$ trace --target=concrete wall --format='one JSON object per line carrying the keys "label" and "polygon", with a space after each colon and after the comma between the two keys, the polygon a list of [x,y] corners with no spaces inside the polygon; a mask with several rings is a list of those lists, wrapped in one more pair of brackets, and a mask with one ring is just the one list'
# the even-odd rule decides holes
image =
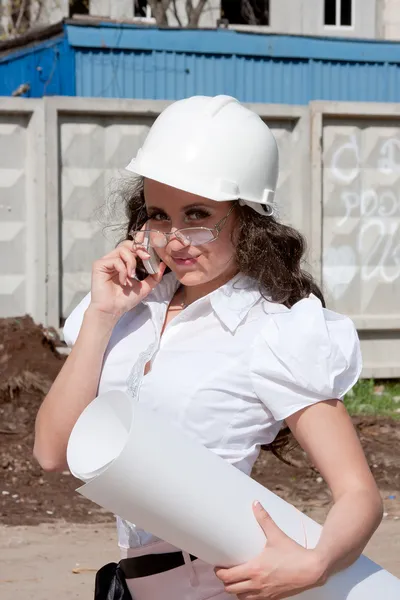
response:
{"label": "concrete wall", "polygon": [[105,193],[111,183],[123,177],[122,170],[139,148],[154,119],[133,113],[129,116],[117,117],[118,112],[110,115],[95,111],[82,117],[79,111],[74,113],[60,113],[58,120],[59,130],[60,161],[58,168],[60,179],[60,212],[58,216],[61,227],[61,238],[59,242],[62,250],[63,277],[60,281],[61,302],[60,311],[61,318],[66,317],[86,293],[90,286],[90,264],[95,258],[108,252],[116,241],[112,233],[108,231],[103,232],[101,219],[96,217],[95,211],[105,202]]}
{"label": "concrete wall", "polygon": [[[104,229],[106,215],[97,209],[106,205],[112,189],[125,177],[124,168],[140,146],[156,116],[168,104],[163,101],[150,101],[62,98],[35,100],[1,98],[0,108],[0,317],[30,314],[38,321],[58,327],[89,289],[92,262],[113,247],[118,235],[110,228]],[[400,376],[400,213],[400,106],[388,104],[318,103],[305,107],[255,104],[250,106],[270,125],[278,142],[281,167],[277,197],[282,219],[302,231],[309,241],[309,267],[323,287],[330,308],[347,314],[353,318],[360,332],[365,362],[364,375],[378,377]],[[113,213],[113,224],[123,223],[123,215]]]}
{"label": "concrete wall", "polygon": [[312,236],[315,269],[319,271],[329,306],[352,317],[358,328],[363,345],[364,373],[369,376],[392,377],[400,375],[400,166],[400,105],[328,103],[313,103],[311,107],[312,131],[312,196],[315,221]]}
{"label": "concrete wall", "polygon": [[[51,140],[47,140],[51,147],[59,147],[59,163],[54,168],[60,177],[59,213],[55,216],[61,236],[58,243],[62,257],[63,272],[61,278],[54,264],[54,274],[49,280],[50,286],[54,286],[51,296],[60,298],[59,313],[51,312],[52,323],[65,318],[87,292],[90,286],[90,271],[92,262],[108,250],[116,240],[111,231],[107,229],[105,237],[96,211],[105,201],[107,194],[123,175],[123,169],[140,147],[155,117],[166,103],[157,101],[143,102],[128,101],[123,105],[130,108],[121,118],[121,103],[77,98],[73,103],[68,99],[49,102],[56,114],[53,121],[59,125]],[[310,224],[307,218],[309,212],[297,200],[300,188],[306,203],[309,175],[307,169],[307,151],[309,135],[307,112],[306,108],[269,106],[267,112],[264,105],[253,105],[253,109],[265,117],[275,134],[280,150],[282,166],[280,177],[278,200],[281,206],[282,216],[303,230],[309,232]],[[58,252],[55,242],[53,256]]]}
{"label": "concrete wall", "polygon": [[44,106],[41,101],[1,98],[0,103],[0,316],[31,314],[37,321],[46,322],[46,273],[45,269],[46,253],[45,234],[46,230],[45,181],[44,163],[45,159],[44,136]]}

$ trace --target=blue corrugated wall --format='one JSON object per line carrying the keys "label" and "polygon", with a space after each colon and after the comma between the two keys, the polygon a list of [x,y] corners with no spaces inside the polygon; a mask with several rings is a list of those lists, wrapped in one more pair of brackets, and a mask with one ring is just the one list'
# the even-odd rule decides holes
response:
{"label": "blue corrugated wall", "polygon": [[256,57],[180,54],[169,52],[121,51],[117,53],[82,49],[76,52],[76,94],[80,96],[113,97],[174,100],[196,94],[213,95],[222,93],[232,95],[245,102],[305,104],[312,100],[363,101],[400,101],[400,66],[380,63],[360,63],[298,59],[263,59]]}
{"label": "blue corrugated wall", "polygon": [[9,95],[25,78],[32,81],[31,96],[55,94],[94,97],[109,97],[153,99],[177,99],[195,94],[231,94],[243,101],[292,104],[304,104],[317,99],[345,101],[400,101],[400,43],[340,39],[240,33],[228,30],[185,30],[142,28],[124,24],[102,23],[95,25],[79,25],[67,23],[64,28],[64,37],[25,52],[0,58],[1,94]]}

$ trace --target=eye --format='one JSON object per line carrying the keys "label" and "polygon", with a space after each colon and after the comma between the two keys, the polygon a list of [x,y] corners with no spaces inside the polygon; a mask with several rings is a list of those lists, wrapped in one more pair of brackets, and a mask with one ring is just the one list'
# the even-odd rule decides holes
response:
{"label": "eye", "polygon": [[199,221],[204,220],[211,216],[210,212],[206,210],[202,209],[192,209],[186,213],[187,220],[192,221]]}
{"label": "eye", "polygon": [[168,215],[167,217],[166,213],[158,211],[154,211],[148,215],[148,218],[149,220],[158,221],[158,222],[168,220]]}

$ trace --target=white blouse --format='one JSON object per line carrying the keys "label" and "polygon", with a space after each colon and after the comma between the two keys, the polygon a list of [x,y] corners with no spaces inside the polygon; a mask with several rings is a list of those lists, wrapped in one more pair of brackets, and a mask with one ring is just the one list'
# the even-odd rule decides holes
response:
{"label": "white blouse", "polygon": [[[121,318],[115,327],[107,348],[99,385],[99,394],[114,388],[132,395],[132,402],[143,402],[207,447],[249,475],[259,453],[260,445],[270,443],[276,436],[284,419],[303,408],[323,400],[343,397],[356,382],[361,372],[361,357],[358,337],[353,322],[348,318],[323,308],[319,300],[313,295],[298,302],[291,309],[264,299],[253,279],[240,274],[215,291],[191,304],[170,322],[160,337],[168,306],[179,285],[173,273],[168,273],[144,301]],[[153,543],[157,538],[118,518],[119,543],[122,548],[133,548]],[[64,329],[64,340],[71,346],[75,341],[91,297],[89,293],[67,319]],[[151,360],[151,371],[144,377],[144,366]]]}

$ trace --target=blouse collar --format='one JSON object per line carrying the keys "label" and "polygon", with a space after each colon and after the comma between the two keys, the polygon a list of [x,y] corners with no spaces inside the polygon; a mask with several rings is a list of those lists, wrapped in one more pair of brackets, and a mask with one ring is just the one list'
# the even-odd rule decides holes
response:
{"label": "blouse collar", "polygon": [[[233,333],[237,328],[246,318],[251,308],[264,297],[264,305],[267,313],[283,312],[288,310],[285,306],[271,302],[265,298],[261,293],[257,282],[252,278],[241,273],[238,273],[228,282],[212,292],[201,298],[188,307],[185,311],[189,311],[192,306],[197,306],[208,303],[220,321]],[[163,276],[162,280],[143,302],[144,304],[153,306],[160,303],[168,307],[168,305],[180,285],[174,273],[170,272]]]}

